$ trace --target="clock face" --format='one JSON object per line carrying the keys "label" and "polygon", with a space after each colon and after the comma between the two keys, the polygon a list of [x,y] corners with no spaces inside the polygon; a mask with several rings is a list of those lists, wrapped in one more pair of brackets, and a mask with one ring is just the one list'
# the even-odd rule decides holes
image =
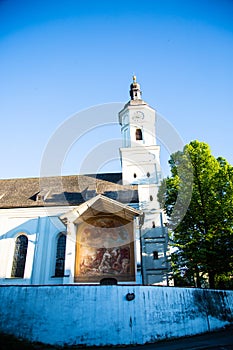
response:
{"label": "clock face", "polygon": [[133,118],[132,116],[133,120],[138,121],[140,121],[144,119],[144,113],[141,111],[136,111],[133,116]]}

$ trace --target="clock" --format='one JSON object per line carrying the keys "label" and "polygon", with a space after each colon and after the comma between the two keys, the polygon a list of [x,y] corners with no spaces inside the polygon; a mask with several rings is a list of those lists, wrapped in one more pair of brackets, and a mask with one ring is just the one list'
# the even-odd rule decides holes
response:
{"label": "clock", "polygon": [[140,121],[144,119],[144,113],[141,111],[136,111],[133,115],[132,119],[136,121]]}

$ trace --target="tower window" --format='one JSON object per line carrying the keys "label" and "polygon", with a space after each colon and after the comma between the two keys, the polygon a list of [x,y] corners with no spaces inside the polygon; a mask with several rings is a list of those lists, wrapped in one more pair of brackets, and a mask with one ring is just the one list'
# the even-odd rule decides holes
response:
{"label": "tower window", "polygon": [[15,247],[13,262],[12,268],[11,277],[22,278],[24,277],[24,274],[26,259],[28,244],[28,239],[25,235],[21,235],[17,237]]}
{"label": "tower window", "polygon": [[159,259],[158,252],[159,251],[153,251],[153,258],[154,260],[158,260]]}
{"label": "tower window", "polygon": [[155,223],[156,222],[152,221],[152,228],[155,228]]}
{"label": "tower window", "polygon": [[135,177],[133,178],[137,178],[137,174],[135,172],[133,176]]}
{"label": "tower window", "polygon": [[135,132],[136,138],[136,140],[142,140],[142,130],[138,128],[137,130],[136,128],[136,134]]}
{"label": "tower window", "polygon": [[150,175],[150,172],[147,172],[147,176],[149,179]]}
{"label": "tower window", "polygon": [[65,260],[66,239],[66,238],[65,234],[61,233],[58,238],[57,240],[56,259],[55,273],[55,277],[62,277],[64,276]]}
{"label": "tower window", "polygon": [[153,201],[153,197],[154,196],[150,195],[150,201]]}

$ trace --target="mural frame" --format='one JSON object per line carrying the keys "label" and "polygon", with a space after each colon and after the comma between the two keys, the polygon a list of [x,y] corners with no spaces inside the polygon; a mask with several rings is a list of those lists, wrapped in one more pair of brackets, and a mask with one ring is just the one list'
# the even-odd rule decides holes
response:
{"label": "mural frame", "polygon": [[90,218],[77,224],[76,239],[76,245],[74,282],[85,283],[98,283],[104,278],[113,278],[117,280],[117,282],[135,282],[136,278],[135,271],[136,271],[135,252],[134,221],[128,221],[116,215],[103,213]]}

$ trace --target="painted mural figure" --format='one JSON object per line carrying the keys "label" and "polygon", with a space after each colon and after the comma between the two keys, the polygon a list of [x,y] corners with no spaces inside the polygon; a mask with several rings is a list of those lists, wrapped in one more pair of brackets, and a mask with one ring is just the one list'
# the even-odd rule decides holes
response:
{"label": "painted mural figure", "polygon": [[85,255],[82,260],[80,264],[80,274],[84,274],[84,275],[88,273],[92,275],[105,274],[115,274],[113,275],[122,274],[128,274],[130,267],[130,250],[128,246],[124,248],[99,248],[94,252],[90,252],[89,255]]}
{"label": "painted mural figure", "polygon": [[105,272],[110,272],[111,268],[111,255],[107,249],[106,248],[105,254],[104,252],[103,257],[98,269],[99,271],[104,273]]}

